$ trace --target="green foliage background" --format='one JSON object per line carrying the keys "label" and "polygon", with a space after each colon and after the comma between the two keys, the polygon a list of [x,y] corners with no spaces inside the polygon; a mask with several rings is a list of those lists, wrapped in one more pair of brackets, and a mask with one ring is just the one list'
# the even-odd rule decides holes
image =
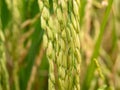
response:
{"label": "green foliage background", "polygon": [[[38,0],[0,0],[0,29],[3,33],[5,38],[4,44],[6,56],[6,66],[9,77],[8,83],[9,89],[10,90],[47,90],[48,88],[48,69],[49,67],[45,52],[43,49],[42,43],[42,39],[44,32],[41,27],[40,14],[38,2]],[[81,31],[80,29],[81,35],[81,54],[82,58],[81,67],[81,76],[80,74],[81,81],[80,86],[81,84],[81,90],[120,90],[120,61],[119,63],[120,57],[120,0],[80,0],[81,4],[79,13],[80,13],[80,22]],[[53,3],[53,0],[48,0],[52,7]],[[0,76],[0,85],[2,85],[2,76]],[[0,58],[1,62],[3,58]],[[51,11],[52,13],[52,9],[51,7]],[[1,70],[2,72],[2,68],[0,68]],[[36,71],[35,73],[32,71]],[[33,77],[32,81],[31,77]],[[29,83],[31,83],[30,85],[29,87]],[[1,46],[0,49],[1,51]]]}

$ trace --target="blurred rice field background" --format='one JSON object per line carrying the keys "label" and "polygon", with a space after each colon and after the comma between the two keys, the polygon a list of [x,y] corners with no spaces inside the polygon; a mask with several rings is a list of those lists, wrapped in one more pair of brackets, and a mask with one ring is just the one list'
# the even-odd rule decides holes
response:
{"label": "blurred rice field background", "polygon": [[[49,2],[50,7],[52,7],[55,1],[63,1],[61,0],[0,0],[0,90],[48,90],[49,85],[48,81],[49,75],[49,64],[43,44],[43,36],[45,32],[43,28],[41,27],[42,23],[40,17],[41,19],[41,14],[39,8],[42,4],[38,3],[40,1],[45,1]],[[80,33],[80,49],[81,57],[80,86],[81,90],[120,90],[120,0],[74,0],[80,2],[79,15],[80,21],[79,19]],[[52,12],[52,8],[49,8],[50,12]],[[71,0],[62,0],[65,1],[73,1]],[[58,88],[57,88],[57,90],[63,90]],[[69,90],[73,90],[70,87]]]}

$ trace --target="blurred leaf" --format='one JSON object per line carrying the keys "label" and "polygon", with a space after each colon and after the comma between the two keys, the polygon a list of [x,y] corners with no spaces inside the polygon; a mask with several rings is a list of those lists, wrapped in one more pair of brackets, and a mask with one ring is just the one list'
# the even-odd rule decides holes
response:
{"label": "blurred leaf", "polygon": [[99,54],[99,51],[102,39],[104,32],[105,27],[107,22],[107,20],[109,16],[109,14],[111,10],[113,0],[109,0],[109,4],[106,10],[106,12],[103,19],[100,29],[100,33],[96,42],[92,57],[91,58],[91,62],[89,66],[88,67],[87,72],[85,76],[84,81],[82,86],[82,90],[88,90],[89,88],[94,75],[95,67],[94,58],[97,58]]}
{"label": "blurred leaf", "polygon": [[6,0],[0,0],[0,11],[1,15],[0,13],[1,17],[2,25],[3,30],[4,30],[8,23],[10,19],[11,15],[10,11],[9,10],[5,1]]}
{"label": "blurred leaf", "polygon": [[[40,90],[48,90],[48,65],[49,67],[48,61],[46,55],[46,53],[43,57],[41,64],[38,70],[37,77],[38,75],[38,84],[40,85],[36,86],[40,88]],[[36,85],[35,84],[37,83],[34,83],[34,88]],[[33,90],[34,90],[34,89],[33,88]]]}
{"label": "blurred leaf", "polygon": [[[33,26],[34,28],[35,26],[35,30],[31,38],[32,38],[32,41],[31,46],[26,57],[24,61],[25,65],[25,67],[22,67],[19,73],[20,77],[20,82],[21,90],[26,90],[27,84],[30,77],[31,72],[33,64],[34,64],[35,56],[36,58],[38,51],[39,53],[40,48],[39,50],[42,41],[43,31],[40,26],[41,26],[40,21],[40,19],[38,19]],[[39,13],[39,9],[38,5],[37,0],[34,0],[34,1],[31,6],[31,12],[30,17],[34,17],[35,15]]]}
{"label": "blurred leaf", "polygon": [[34,63],[35,58],[39,50],[39,49],[42,39],[43,32],[40,27],[40,22],[38,19],[36,26],[36,28],[33,34],[32,39],[32,44],[28,52],[28,54],[25,59],[26,60],[24,60],[26,65],[24,68],[23,66],[20,72],[20,79],[21,77],[20,81],[21,80],[20,84],[21,82],[21,89],[24,90],[26,89],[27,83],[29,79],[31,72],[32,67]]}
{"label": "blurred leaf", "polygon": [[87,1],[88,0],[81,0],[81,5],[80,10],[79,14],[80,12],[80,24],[81,26],[83,22],[83,18],[85,14],[85,8]]}

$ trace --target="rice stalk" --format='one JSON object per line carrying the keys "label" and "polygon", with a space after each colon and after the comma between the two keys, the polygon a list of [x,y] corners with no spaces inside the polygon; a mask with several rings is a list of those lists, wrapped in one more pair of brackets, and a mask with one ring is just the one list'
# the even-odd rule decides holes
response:
{"label": "rice stalk", "polygon": [[[81,60],[80,47],[80,32],[79,19],[80,21],[79,15],[80,1],[78,0],[62,0],[56,1],[58,0],[53,0],[53,13],[50,12],[50,5],[48,0],[43,0],[45,1],[40,0],[38,1],[41,15],[40,21],[41,19],[41,26],[45,31],[45,33],[43,37],[43,45],[44,45],[46,49],[46,53],[49,63],[49,90],[56,90],[57,88],[61,90],[80,90],[80,64]],[[58,78],[55,78],[55,70],[56,69]],[[56,64],[56,68],[55,66]]]}
{"label": "rice stalk", "polygon": [[[14,67],[12,72],[13,76],[14,85],[16,90],[19,90],[20,89],[19,84],[18,69],[19,68],[18,65],[19,58],[20,52],[19,52],[21,47],[20,47],[19,43],[20,45],[20,37],[21,29],[20,31],[21,16],[20,9],[22,8],[20,8],[22,5],[22,1],[20,0],[11,0],[13,1],[9,0],[6,0],[6,1],[9,11],[11,11],[12,20],[11,20],[9,25],[8,26],[9,29],[7,30],[6,28],[5,33],[7,41],[6,42],[6,46],[9,46],[9,48],[7,48],[8,51],[12,59],[13,63],[13,67]],[[10,29],[12,30],[9,30]],[[19,45],[16,45],[17,44]]]}
{"label": "rice stalk", "polygon": [[[1,28],[0,28],[0,90],[9,90],[9,83],[8,76],[9,78],[6,66],[6,62],[5,53],[5,46],[4,48],[5,44],[4,46],[5,39]],[[1,24],[1,21],[0,23]],[[1,27],[1,25],[0,26]]]}

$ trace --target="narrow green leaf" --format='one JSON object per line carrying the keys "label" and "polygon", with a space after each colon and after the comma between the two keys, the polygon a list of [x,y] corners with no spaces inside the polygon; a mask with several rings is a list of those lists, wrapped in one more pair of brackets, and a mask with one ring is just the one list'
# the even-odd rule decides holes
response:
{"label": "narrow green leaf", "polygon": [[86,75],[82,86],[82,90],[88,90],[89,88],[94,75],[95,67],[94,58],[97,58],[99,55],[99,51],[102,39],[104,33],[104,29],[106,25],[109,15],[109,13],[110,13],[113,1],[114,0],[109,0],[109,2],[108,6],[106,10],[106,12],[103,19],[100,29],[100,32],[97,40],[95,46],[93,54],[91,58],[91,62],[89,66],[88,67]]}
{"label": "narrow green leaf", "polygon": [[11,14],[9,10],[5,1],[6,0],[0,0],[0,14],[2,26],[3,31],[4,29],[7,25],[10,19]]}

